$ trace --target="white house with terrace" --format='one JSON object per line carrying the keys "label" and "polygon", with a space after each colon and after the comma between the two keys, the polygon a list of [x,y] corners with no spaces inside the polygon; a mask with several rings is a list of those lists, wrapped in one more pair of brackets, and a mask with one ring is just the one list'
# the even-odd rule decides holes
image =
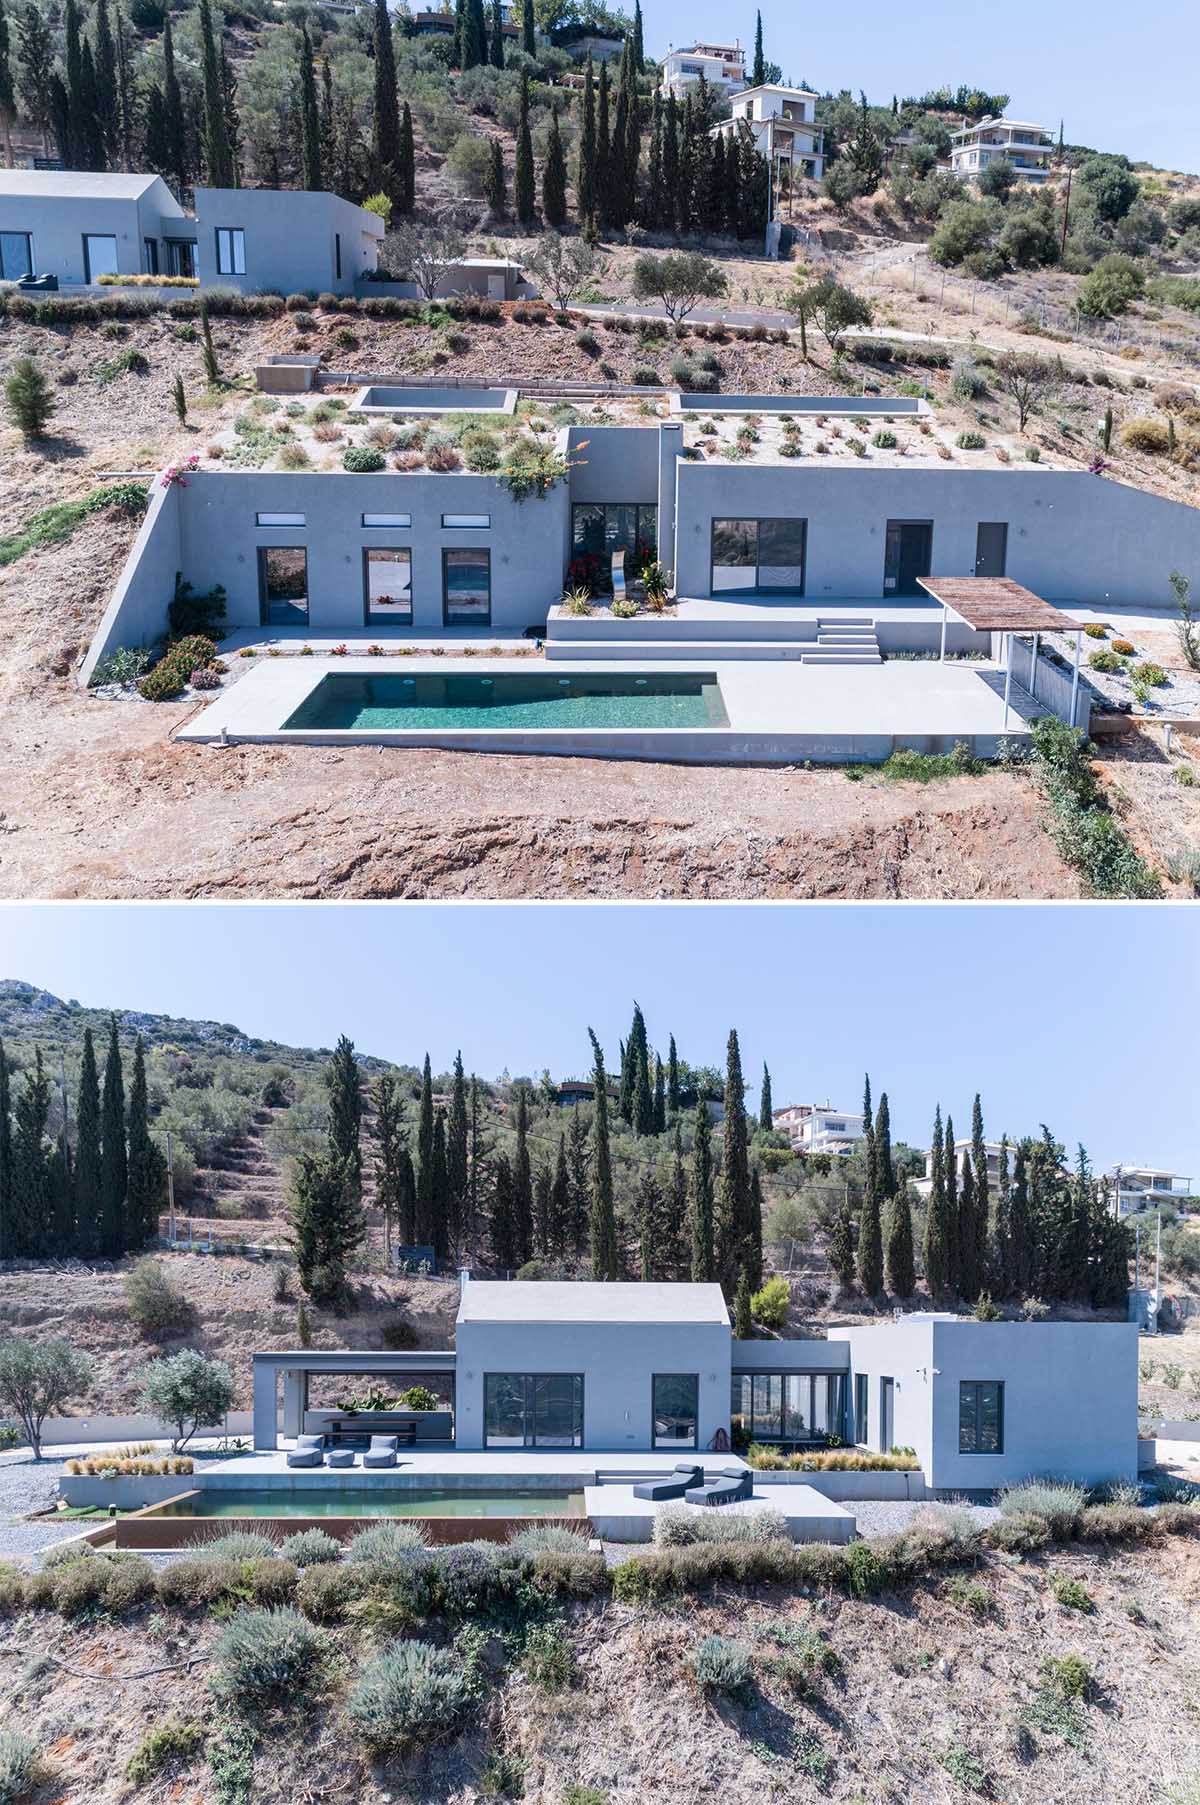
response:
{"label": "white house with terrace", "polygon": [[749,129],[756,149],[766,158],[771,168],[774,190],[786,204],[798,179],[820,181],[824,172],[824,129],[815,123],[815,107],[819,96],[810,91],[772,84],[743,88],[731,100],[730,117],[712,126],[712,136],[734,139],[743,124]]}
{"label": "white house with terrace", "polygon": [[736,94],[746,87],[745,49],[736,41],[730,45],[697,41],[689,46],[669,50],[660,67],[660,91],[665,98],[672,95],[680,102],[698,87],[702,78],[713,93],[719,96]]}
{"label": "white house with terrace", "polygon": [[863,1117],[861,1112],[836,1110],[830,1105],[805,1104],[790,1105],[774,1113],[772,1120],[775,1128],[787,1133],[793,1150],[801,1154],[820,1153],[839,1155],[853,1151],[864,1139]]}
{"label": "white house with terrace", "polygon": [[977,180],[984,169],[996,161],[1006,162],[1020,183],[1039,187],[1051,179],[1054,139],[1044,126],[1002,118],[985,117],[976,124],[964,126],[951,135],[951,171],[963,180]]}
{"label": "white house with terrace", "polygon": [[1186,1210],[1196,1196],[1192,1177],[1166,1169],[1154,1168],[1144,1164],[1123,1164],[1114,1167],[1105,1175],[1114,1195],[1121,1216],[1159,1209]]}

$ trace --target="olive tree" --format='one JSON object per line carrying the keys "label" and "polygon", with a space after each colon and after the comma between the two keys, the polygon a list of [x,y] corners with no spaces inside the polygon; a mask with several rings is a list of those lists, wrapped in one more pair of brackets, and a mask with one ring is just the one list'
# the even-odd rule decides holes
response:
{"label": "olive tree", "polygon": [[426,225],[413,221],[404,221],[385,236],[381,252],[381,263],[388,273],[400,279],[410,275],[426,300],[431,302],[443,277],[463,260],[466,250],[466,240],[457,228],[447,223]]}
{"label": "olive tree", "polygon": [[199,1429],[219,1425],[232,1406],[235,1395],[234,1375],[223,1361],[209,1359],[194,1349],[185,1349],[174,1355],[151,1362],[141,1371],[140,1407],[170,1425],[172,1452],[178,1452]]}
{"label": "olive tree", "polygon": [[723,298],[727,291],[726,278],[719,265],[695,252],[672,252],[660,257],[647,253],[640,255],[635,262],[632,283],[632,293],[635,301],[660,300],[669,318],[675,322],[684,319],[701,300]]}
{"label": "olive tree", "polygon": [[840,349],[842,336],[848,327],[870,325],[873,317],[870,304],[848,287],[827,276],[793,291],[785,303],[787,310],[800,320],[802,334],[802,347],[807,354],[806,324],[808,320],[814,320],[834,353]]}
{"label": "olive tree", "polygon": [[535,274],[552,296],[559,312],[566,311],[575,296],[595,270],[597,259],[594,248],[581,238],[565,238],[553,231],[546,231],[528,253],[523,254],[522,261],[525,268]]}
{"label": "olive tree", "polygon": [[1023,434],[1030,415],[1050,393],[1054,385],[1054,375],[1050,366],[1036,357],[1012,352],[1003,352],[996,358],[994,382],[997,389],[1008,396],[1017,410],[1019,431]]}
{"label": "olive tree", "polygon": [[38,1345],[17,1337],[0,1343],[0,1408],[18,1418],[36,1460],[42,1459],[42,1435],[45,1419],[71,1400],[86,1395],[91,1386],[93,1373],[89,1357],[62,1338]]}

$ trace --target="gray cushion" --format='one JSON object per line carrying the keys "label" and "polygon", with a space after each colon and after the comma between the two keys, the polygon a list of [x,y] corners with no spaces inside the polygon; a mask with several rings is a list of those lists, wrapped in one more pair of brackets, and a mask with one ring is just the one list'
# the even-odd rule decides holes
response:
{"label": "gray cushion", "polygon": [[395,1435],[372,1435],[370,1439],[370,1452],[391,1451],[397,1451],[399,1444],[399,1437]]}
{"label": "gray cushion", "polygon": [[393,1467],[397,1465],[397,1454],[395,1449],[382,1449],[380,1450],[367,1450],[363,1456],[363,1467]]}
{"label": "gray cushion", "polygon": [[324,1465],[324,1455],[320,1448],[312,1448],[292,1451],[287,1454],[287,1465],[294,1467],[320,1467]]}

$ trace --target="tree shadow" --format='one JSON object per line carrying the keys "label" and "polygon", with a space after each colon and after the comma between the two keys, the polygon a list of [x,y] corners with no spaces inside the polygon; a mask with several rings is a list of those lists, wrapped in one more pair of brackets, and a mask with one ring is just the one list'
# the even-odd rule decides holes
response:
{"label": "tree shadow", "polygon": [[89,455],[86,447],[67,433],[57,433],[29,442],[28,448],[35,451],[45,463],[56,463],[71,459],[77,459]]}

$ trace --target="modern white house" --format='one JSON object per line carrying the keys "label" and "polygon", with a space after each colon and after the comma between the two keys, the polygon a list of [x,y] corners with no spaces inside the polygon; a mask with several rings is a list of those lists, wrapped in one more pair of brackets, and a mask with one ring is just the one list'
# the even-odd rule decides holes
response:
{"label": "modern white house", "polygon": [[284,1377],[283,1436],[324,1427],[325,1414],[308,1409],[311,1376],[333,1372],[442,1382],[454,1402],[436,1412],[436,1430],[457,1453],[563,1456],[569,1453],[620,1456],[720,1453],[749,1440],[803,1447],[845,1443],[872,1450],[913,1449],[931,1491],[983,1491],[1032,1474],[1058,1474],[1088,1481],[1132,1477],[1137,1471],[1137,1328],[1129,1323],[983,1323],[942,1315],[914,1315],[873,1326],[832,1330],[826,1339],[736,1340],[720,1287],[706,1284],[481,1281],[464,1277],[452,1350],[412,1353],[293,1350],[254,1354],[254,1447],[261,1452],[279,1445],[279,1377]]}
{"label": "modern white house", "polygon": [[[989,1187],[994,1191],[999,1179],[1001,1143],[997,1141],[984,1141]],[[913,1188],[922,1198],[928,1198],[932,1185],[932,1153],[928,1150],[925,1155],[925,1174],[912,1181]],[[971,1138],[957,1138],[955,1142],[955,1156],[957,1169],[961,1175],[965,1155],[973,1155]],[[1008,1149],[1010,1175],[1012,1170],[1013,1152],[1011,1144]]]}
{"label": "modern white house", "polygon": [[1145,1165],[1122,1164],[1114,1167],[1105,1175],[1116,1198],[1120,1216],[1164,1208],[1179,1210],[1187,1207],[1194,1195],[1193,1179],[1189,1176]]}
{"label": "modern white house", "polygon": [[1009,164],[1020,182],[1036,186],[1043,184],[1051,178],[1051,162],[1055,141],[1048,129],[1040,125],[1003,118],[986,117],[974,125],[966,125],[952,134],[951,163],[952,173],[965,180],[977,179],[984,168],[994,161],[1003,160]]}
{"label": "modern white house", "polygon": [[746,87],[745,52],[739,41],[731,44],[697,42],[687,47],[671,48],[662,62],[659,87],[664,97],[672,95],[680,102],[703,79],[717,96],[738,94]]}
{"label": "modern white house", "polygon": [[190,274],[188,246],[195,240],[194,224],[161,178],[156,175],[0,168],[0,280],[15,281],[34,275],[50,274],[66,285],[94,284],[103,275]]}
{"label": "modern white house", "polygon": [[246,292],[330,292],[341,296],[355,292],[355,284],[375,270],[386,227],[378,215],[328,192],[240,188],[235,190],[195,189],[196,271],[201,287],[231,287]]}
{"label": "modern white house", "polygon": [[815,123],[815,107],[819,97],[811,91],[771,84],[744,88],[731,99],[731,116],[712,127],[713,137],[733,138],[743,123],[750,129],[756,149],[770,164],[774,189],[784,211],[798,179],[821,180],[824,172],[824,129]]}
{"label": "modern white house", "polygon": [[804,1154],[817,1153],[840,1155],[854,1150],[864,1139],[863,1118],[861,1112],[836,1110],[830,1105],[804,1104],[790,1105],[773,1113],[773,1126],[788,1134],[793,1151]]}

